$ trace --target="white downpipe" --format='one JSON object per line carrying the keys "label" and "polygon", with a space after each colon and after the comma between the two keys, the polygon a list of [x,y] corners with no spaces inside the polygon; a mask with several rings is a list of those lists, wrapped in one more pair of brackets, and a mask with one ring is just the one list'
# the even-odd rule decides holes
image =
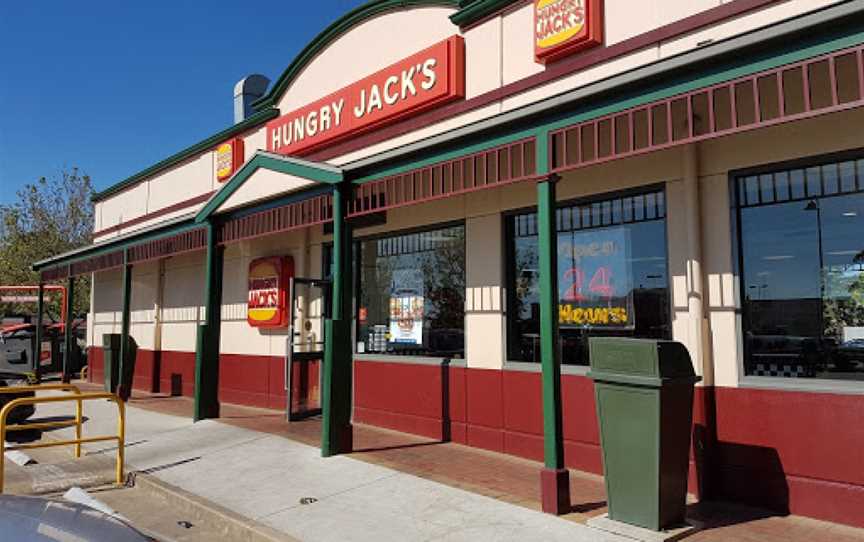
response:
{"label": "white downpipe", "polygon": [[686,225],[687,259],[686,263],[688,319],[688,333],[695,370],[703,379],[702,385],[713,385],[713,368],[710,361],[711,357],[707,349],[709,345],[707,338],[708,327],[705,319],[704,300],[704,285],[702,263],[703,259],[702,244],[702,218],[699,182],[699,165],[698,148],[696,144],[690,144],[683,148],[683,172]]}

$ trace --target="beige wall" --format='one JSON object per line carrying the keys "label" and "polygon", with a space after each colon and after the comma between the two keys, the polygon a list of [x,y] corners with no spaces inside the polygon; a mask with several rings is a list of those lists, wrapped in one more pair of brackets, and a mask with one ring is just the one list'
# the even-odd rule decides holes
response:
{"label": "beige wall", "polygon": [[[667,198],[667,229],[673,337],[691,349],[698,373],[719,386],[738,386],[741,360],[740,297],[733,264],[732,227],[729,194],[729,172],[738,169],[861,147],[860,125],[864,122],[864,110],[855,110],[703,142],[693,147],[681,147],[564,173],[557,196],[562,201],[639,186],[663,184]],[[389,211],[386,224],[357,231],[359,237],[464,219],[466,226],[466,358],[469,367],[502,368],[505,360],[506,316],[502,225],[504,212],[535,205],[537,192],[534,183],[522,183]],[[249,263],[254,258],[277,255],[293,255],[298,275],[321,276],[321,245],[329,240],[319,227],[232,244],[225,254],[222,347],[224,353],[284,356],[287,330],[258,330],[246,323],[246,281]],[[194,351],[196,325],[203,316],[203,253],[197,253],[168,259],[165,264],[162,348],[168,350]],[[91,342],[101,343],[101,333],[119,332],[121,273],[115,270],[96,274],[93,299]],[[144,349],[153,342],[155,287],[158,277],[156,263],[135,267],[133,290],[133,334]],[[698,218],[701,223],[700,250],[694,252],[687,206],[686,173],[689,159],[698,179]],[[320,336],[320,300],[305,301],[304,311],[313,325],[312,334]],[[701,308],[694,312],[693,294],[701,296]],[[700,281],[694,280],[693,269],[698,269]]]}
{"label": "beige wall", "polygon": [[[565,173],[557,191],[561,201],[638,186],[663,183],[667,196],[667,228],[673,337],[691,349],[700,375],[720,386],[738,386],[742,352],[740,333],[740,297],[733,261],[728,177],[732,170],[862,146],[860,131],[864,110],[854,110],[708,141],[691,148],[677,148]],[[359,237],[461,219],[466,222],[466,356],[469,367],[501,368],[505,360],[506,307],[504,301],[502,213],[536,203],[535,185],[524,183],[389,211],[386,225],[361,230]],[[338,88],[409,53],[456,32],[445,24],[448,9],[423,8],[424,24],[418,25],[418,13],[407,11],[373,19],[342,37],[305,71],[282,101],[283,112],[321,96],[327,88]],[[235,354],[284,355],[287,330],[266,331],[253,328],[246,323],[246,280],[249,263],[253,258],[276,255],[293,255],[298,275],[320,276],[323,236],[321,226],[231,245],[226,253],[222,317],[222,352]],[[489,106],[342,157],[334,162],[349,161],[442,132],[691,48],[705,39],[718,39],[834,2],[823,0],[789,0],[766,9],[618,59]],[[531,19],[529,6],[492,19],[466,32],[469,95],[478,95],[543,69],[533,61],[531,43],[520,30]],[[103,229],[215,188],[210,151],[96,205],[96,230]],[[195,253],[166,260],[161,337],[164,350],[194,351],[196,327],[203,317],[203,253]],[[606,37],[609,44],[721,3],[710,0],[630,3],[623,0],[608,0]],[[122,275],[116,270],[95,274],[89,343],[99,345],[102,333],[119,332]],[[147,263],[134,271],[132,332],[143,349],[154,346],[158,266]],[[351,64],[346,71],[332,70],[363,43],[377,43],[382,25],[414,30],[406,46]],[[228,205],[239,206],[285,190],[290,177],[268,171],[256,174]],[[692,217],[688,217],[686,169],[694,166],[697,185],[701,250],[693,250]],[[302,300],[314,334],[320,336],[320,300]],[[246,158],[264,145],[263,129],[246,135]],[[694,311],[693,296],[701,297],[701,309]]]}
{"label": "beige wall", "polygon": [[108,333],[119,333],[122,310],[122,272],[115,269],[94,274],[91,293],[91,310],[88,319],[89,346],[102,346],[102,335]]}
{"label": "beige wall", "polygon": [[[353,28],[330,45],[315,58],[294,81],[278,103],[279,110],[284,114],[311,103],[453,35],[458,33],[458,29],[447,18],[455,10],[442,7],[422,7],[413,9],[394,11],[368,20]],[[285,67],[294,59],[285,57]]]}
{"label": "beige wall", "polygon": [[[203,207],[204,203],[191,204],[167,213],[163,210],[179,203],[198,197],[221,188],[225,184],[216,180],[215,149],[209,149],[181,163],[166,169],[132,187],[95,204],[95,216],[94,231],[98,232],[147,215],[158,215],[114,231],[96,236],[95,241],[104,241],[192,213]],[[265,128],[261,127],[241,136],[244,142],[244,161],[248,161],[256,151],[265,147]]]}
{"label": "beige wall", "polygon": [[162,350],[194,352],[198,324],[202,322],[205,315],[203,306],[205,265],[203,252],[196,252],[167,259],[165,263],[165,272],[161,320],[162,324]]}
{"label": "beige wall", "polygon": [[223,212],[233,209],[246,206],[272,197],[278,194],[288,193],[313,186],[313,182],[302,178],[266,169],[258,169],[219,207],[218,211]]}
{"label": "beige wall", "polygon": [[[441,7],[424,7],[396,11],[376,17],[357,26],[332,43],[300,74],[278,104],[283,114],[321,98],[436,42],[460,32],[447,18],[454,10]],[[696,48],[700,42],[716,41],[834,3],[839,0],[786,0],[726,22],[704,28],[685,36],[674,38],[507,98],[493,102],[482,108],[333,159],[332,163],[343,164],[454,129],[623,72]],[[532,39],[532,6],[528,3],[468,29],[463,33],[466,43],[466,96],[472,98],[543,71],[544,65],[535,62]],[[214,151],[210,149],[183,163],[158,174],[138,185],[98,203],[96,207],[96,232],[216,189]],[[730,0],[654,0],[639,2],[628,0],[605,0],[605,42],[608,46],[719,5]],[[266,145],[263,126],[244,135],[246,160]],[[197,205],[97,238],[102,240],[152,225],[160,221],[194,211]]]}
{"label": "beige wall", "polygon": [[[102,346],[102,334],[121,332],[122,303],[122,269],[115,269],[94,274],[94,286],[91,292],[91,312],[88,318],[88,345]],[[153,262],[134,266],[132,278],[132,296],[130,304],[131,313],[130,326],[130,335],[134,337],[140,348],[153,349],[156,318],[155,306],[158,265]]]}
{"label": "beige wall", "polygon": [[504,244],[502,222],[499,213],[468,218],[466,222],[466,281],[465,304],[465,339],[466,359],[469,367],[492,368],[501,368],[505,357],[504,332],[505,328],[504,263]]}
{"label": "beige wall", "polygon": [[[838,0],[787,0],[719,24],[709,26],[692,33],[643,48],[632,53],[566,76],[549,83],[495,102],[483,108],[368,147],[333,159],[333,163],[344,164],[463,126],[500,113],[513,110],[559,94],[696,48],[705,41],[718,41],[838,2]],[[532,17],[530,3],[521,8],[504,13],[464,32],[467,52],[467,94],[470,98],[543,71],[544,66],[535,62],[530,30]],[[605,45],[611,45],[724,3],[719,0],[656,0],[641,2],[626,0],[606,0]]]}
{"label": "beige wall", "polygon": [[[282,356],[286,354],[287,329],[263,329],[250,326],[247,321],[247,285],[249,265],[253,259],[274,256],[292,256],[295,267],[295,277],[321,278],[321,226],[305,231],[295,231],[242,242],[232,245],[226,250],[223,286],[221,347],[222,353]],[[309,321],[311,329],[302,336],[306,342],[318,340],[321,336],[323,303],[317,291],[298,297],[297,312],[301,321]]]}

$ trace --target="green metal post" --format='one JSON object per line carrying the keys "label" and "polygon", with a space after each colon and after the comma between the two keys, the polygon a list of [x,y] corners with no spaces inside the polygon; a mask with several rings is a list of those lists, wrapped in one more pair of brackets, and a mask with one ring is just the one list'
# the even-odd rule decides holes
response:
{"label": "green metal post", "polygon": [[564,467],[561,397],[561,376],[559,339],[556,203],[556,184],[559,179],[558,175],[552,173],[548,178],[538,183],[538,224],[540,308],[540,347],[542,371],[543,414],[544,434],[544,461],[545,467],[541,473],[541,487],[543,510],[549,513],[560,514],[569,512],[569,473]]}
{"label": "green metal post", "polygon": [[218,244],[216,235],[217,231],[216,227],[211,221],[207,226],[207,244],[205,266],[205,322],[199,326],[196,347],[196,354],[194,404],[194,421],[207,419],[220,417],[220,405],[218,399],[219,373],[219,354],[221,330],[221,311],[224,250]]}
{"label": "green metal post", "polygon": [[75,280],[71,273],[71,268],[67,281],[67,291],[65,313],[66,311],[66,320],[64,328],[64,346],[65,352],[63,360],[62,375],[62,380],[65,384],[71,381],[72,367],[72,358],[74,350],[73,346],[74,342],[73,329],[72,325],[74,318],[73,312]]}
{"label": "green metal post", "polygon": [[[123,258],[124,263],[123,267],[122,282],[123,286],[122,303],[121,330],[120,359],[118,366],[120,375],[119,380],[118,391],[122,386],[123,376],[127,370],[127,366],[133,362],[130,355],[129,343],[131,310],[132,276],[133,269],[128,260],[128,251],[124,251]],[[132,390],[123,390],[128,393]]]}
{"label": "green metal post", "polygon": [[325,322],[325,345],[322,392],[322,435],[321,452],[324,457],[350,452],[353,447],[353,436],[351,422],[352,390],[352,339],[351,335],[352,317],[352,239],[351,228],[347,221],[347,203],[350,199],[351,185],[343,182],[334,189],[333,200],[332,318]]}
{"label": "green metal post", "polygon": [[43,338],[44,301],[44,293],[45,287],[44,282],[40,281],[39,283],[37,303],[37,313],[35,339],[35,345],[33,355],[33,375],[34,379],[37,383],[41,381],[41,346]]}

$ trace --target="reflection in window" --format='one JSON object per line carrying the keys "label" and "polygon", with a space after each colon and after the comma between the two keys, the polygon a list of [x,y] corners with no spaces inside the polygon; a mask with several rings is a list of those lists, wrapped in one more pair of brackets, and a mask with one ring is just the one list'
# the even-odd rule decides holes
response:
{"label": "reflection in window", "polygon": [[395,355],[445,356],[451,358],[464,358],[465,235],[464,226],[460,225],[436,230],[359,241],[360,285],[357,319],[358,324],[357,353],[383,353]]}
{"label": "reflection in window", "polygon": [[[622,336],[652,338],[669,338],[671,334],[667,269],[664,192],[659,191],[558,208],[557,217],[560,344],[563,364],[588,365],[587,336]],[[540,362],[538,248],[536,213],[528,213],[510,217],[507,222],[508,236],[508,359],[512,361]]]}
{"label": "reflection in window", "polygon": [[740,227],[742,258],[742,292],[745,339],[745,374],[757,376],[864,380],[864,235],[864,195],[857,191],[862,187],[856,162],[849,161],[801,170],[777,172],[759,176],[783,188],[790,180],[803,181],[803,189],[779,189],[770,201],[752,199],[747,187],[752,177],[739,178]]}

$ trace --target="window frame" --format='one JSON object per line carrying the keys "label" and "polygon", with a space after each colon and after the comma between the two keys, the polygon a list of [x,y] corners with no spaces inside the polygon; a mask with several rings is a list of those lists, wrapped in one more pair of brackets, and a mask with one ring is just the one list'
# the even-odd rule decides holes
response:
{"label": "window frame", "polygon": [[[456,365],[467,362],[467,347],[466,318],[464,307],[464,299],[467,294],[468,259],[467,254],[467,226],[465,218],[453,220],[369,234],[352,238],[352,257],[355,271],[353,279],[354,285],[353,291],[352,324],[352,356],[361,361],[402,361],[408,363],[438,364],[448,362]],[[363,242],[452,228],[460,225],[464,232],[462,245],[465,256],[465,267],[464,271],[466,287],[463,291],[463,321],[462,326],[464,342],[462,358],[449,358],[444,356],[400,355],[385,353],[357,353],[357,347],[360,322],[358,316],[360,306],[361,286],[361,277],[360,266]]]}
{"label": "window frame", "polygon": [[[864,380],[809,379],[800,377],[782,377],[747,375],[745,367],[747,356],[747,345],[744,339],[748,325],[743,296],[744,286],[744,265],[742,219],[742,210],[748,208],[757,208],[780,204],[785,202],[760,203],[753,205],[742,204],[739,182],[743,178],[799,169],[818,167],[850,161],[864,160],[864,147],[845,150],[768,163],[728,171],[728,182],[730,209],[731,247],[732,270],[736,278],[735,310],[736,314],[736,355],[737,383],[740,388],[763,389],[817,393],[835,393],[857,395],[864,395]],[[864,194],[864,187],[858,190],[850,192],[839,192],[835,194],[822,194],[808,199],[826,199],[855,194]],[[791,198],[787,201],[799,201]]]}
{"label": "window frame", "polygon": [[[537,205],[509,209],[501,213],[504,245],[503,255],[505,294],[504,365],[504,370],[529,371],[539,371],[540,363],[512,359],[510,355],[510,342],[516,321],[511,317],[515,303],[515,268],[512,264],[515,260],[513,226],[515,216],[531,213],[537,213]],[[621,224],[622,225],[663,220],[664,255],[666,267],[667,313],[669,328],[668,339],[673,339],[674,309],[672,295],[672,279],[670,270],[668,226],[669,206],[669,197],[665,182],[659,182],[556,201],[555,206],[556,211],[561,208],[588,205],[594,203],[658,192],[662,192],[664,197],[664,217]],[[561,369],[563,374],[585,375],[590,369],[590,365],[581,365],[565,364],[561,362]],[[612,226],[611,225],[586,228],[585,230],[599,229]]]}

